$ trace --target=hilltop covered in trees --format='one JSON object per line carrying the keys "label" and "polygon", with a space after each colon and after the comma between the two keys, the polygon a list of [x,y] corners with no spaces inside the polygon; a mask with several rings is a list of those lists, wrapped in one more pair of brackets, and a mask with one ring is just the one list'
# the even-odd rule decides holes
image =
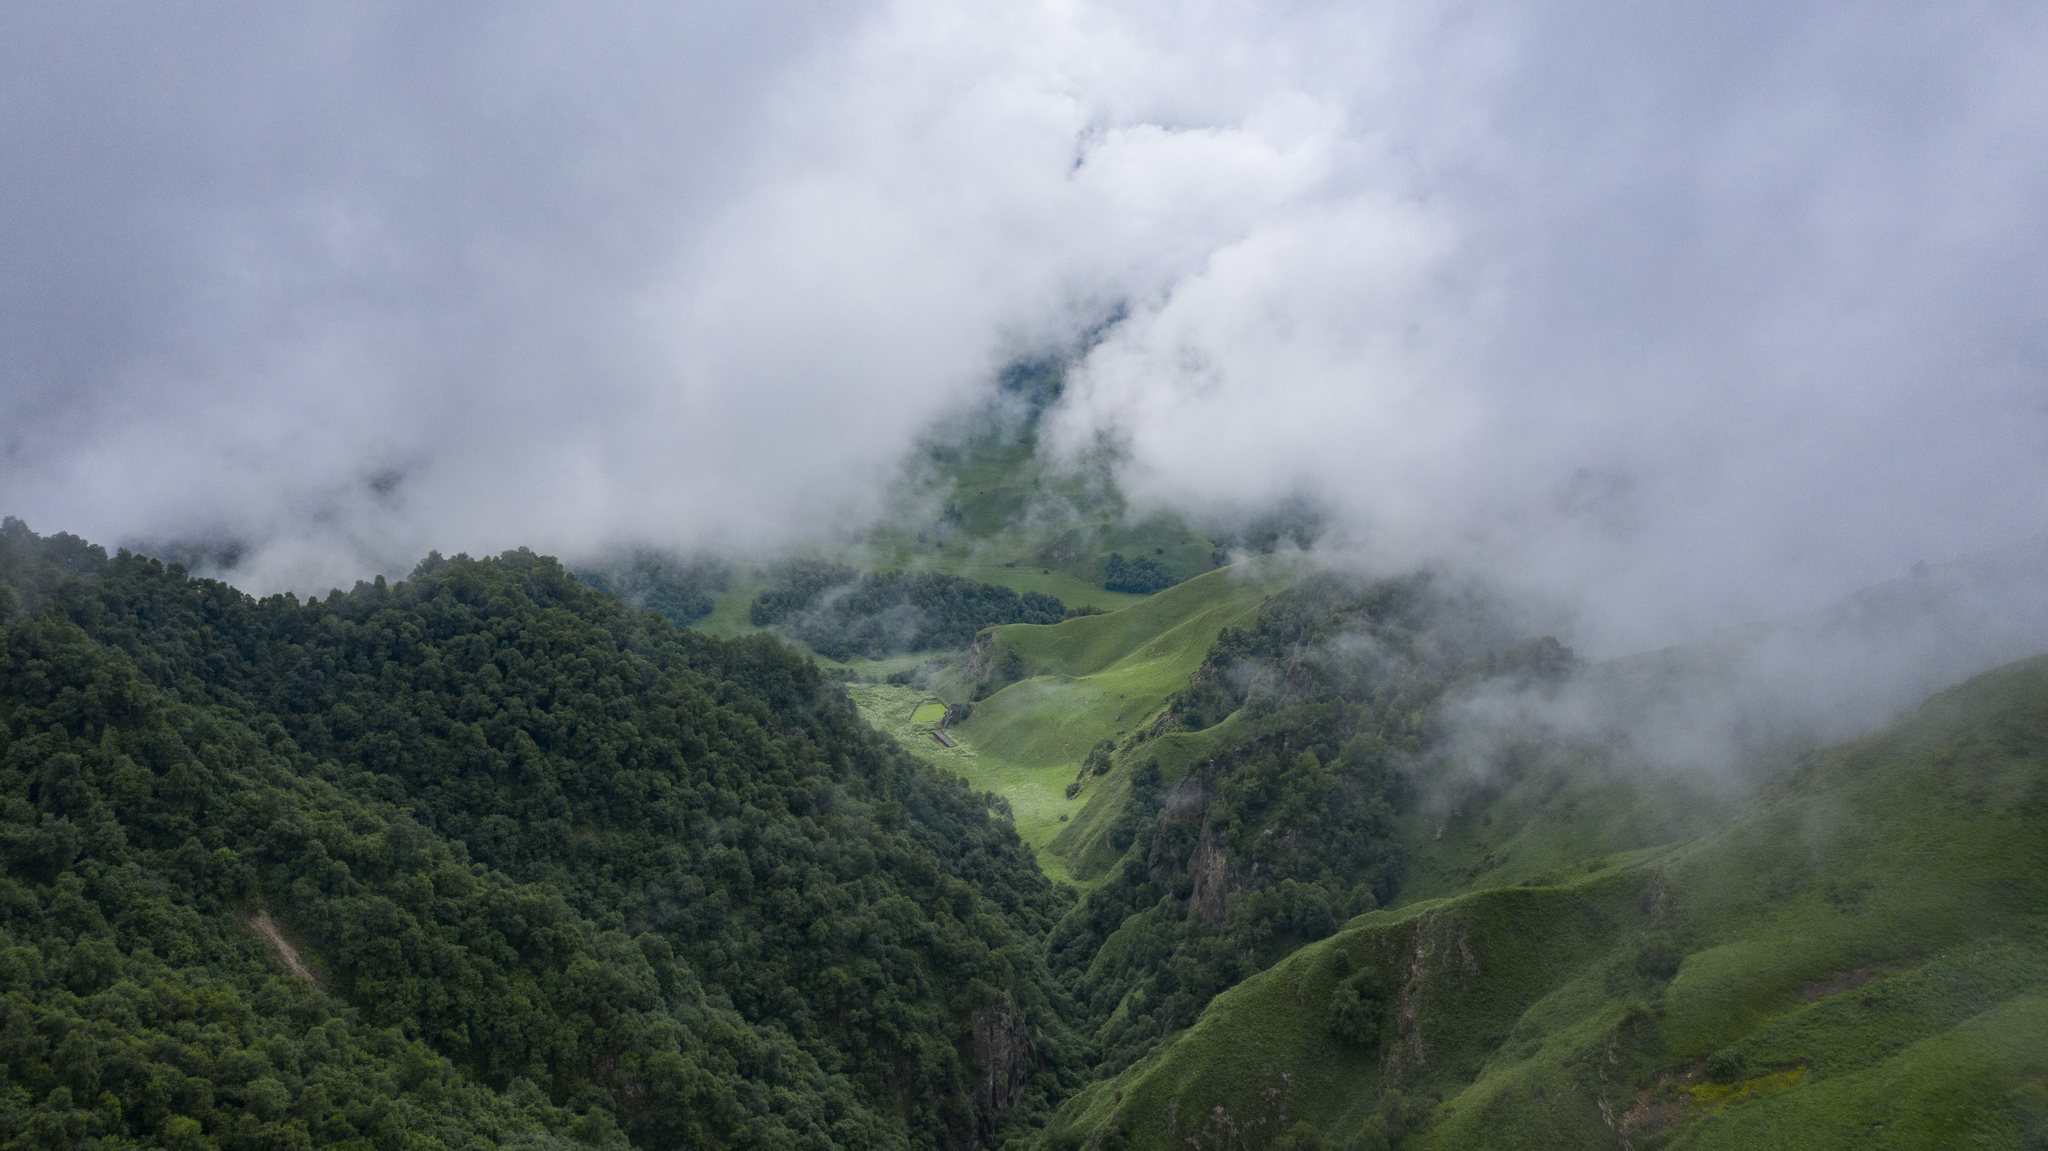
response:
{"label": "hilltop covered in trees", "polygon": [[[252,597],[151,560],[8,524],[0,538],[0,838],[7,864],[0,891],[0,1138],[27,1146],[156,1144],[201,1147],[484,1145],[564,1138],[595,1146],[850,1147],[971,1146],[1040,1111],[1075,1059],[1033,943],[1063,907],[990,799],[918,763],[868,729],[815,669],[765,638],[717,642],[580,586],[553,561],[521,550],[490,560],[430,558],[408,579],[307,600]],[[287,971],[249,924],[266,915],[303,951],[318,986]]]}
{"label": "hilltop covered in trees", "polygon": [[[1576,663],[1555,641],[1508,645],[1452,592],[1424,578],[1372,581],[1311,574],[1220,632],[1193,676],[1140,733],[1089,743],[1080,771],[1114,811],[1095,830],[1115,862],[1083,896],[1049,882],[1011,826],[1004,801],[922,763],[862,723],[838,687],[767,635],[717,641],[579,582],[552,560],[521,550],[490,559],[428,557],[409,577],[308,600],[252,597],[167,564],[8,523],[0,536],[0,837],[0,1139],[24,1146],[409,1146],[423,1136],[450,1147],[559,1141],[614,1147],[1023,1147],[1073,1133],[1047,1116],[1189,1030],[1214,998],[1401,896],[1414,856],[1398,833],[1448,692],[1501,675],[1551,680]],[[756,601],[755,616],[814,643],[963,644],[991,622],[1058,622],[1059,601],[950,577],[788,564]],[[1332,1034],[1366,1035],[1380,1018],[1369,988],[1331,1022]],[[303,974],[273,950],[297,947]]]}

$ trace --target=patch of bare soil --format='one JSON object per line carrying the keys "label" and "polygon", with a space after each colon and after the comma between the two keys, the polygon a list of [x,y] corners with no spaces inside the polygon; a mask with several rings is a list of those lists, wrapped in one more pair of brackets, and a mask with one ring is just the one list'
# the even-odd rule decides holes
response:
{"label": "patch of bare soil", "polygon": [[1857,989],[1886,976],[1904,970],[1904,966],[1899,964],[1886,964],[1861,967],[1852,971],[1832,973],[1828,979],[1802,982],[1801,1002],[1812,1003],[1847,990]]}
{"label": "patch of bare soil", "polygon": [[1692,1114],[1695,1108],[1692,1098],[1685,1088],[1700,1082],[1705,1073],[1705,1062],[1699,1062],[1661,1075],[1654,1083],[1639,1093],[1633,1105],[1620,1122],[1619,1129],[1625,1141],[1629,1136],[1651,1135],[1676,1125]]}
{"label": "patch of bare soil", "polygon": [[271,949],[285,964],[290,971],[315,987],[324,989],[323,982],[313,968],[308,965],[266,911],[260,909],[247,919],[249,927],[262,937]]}

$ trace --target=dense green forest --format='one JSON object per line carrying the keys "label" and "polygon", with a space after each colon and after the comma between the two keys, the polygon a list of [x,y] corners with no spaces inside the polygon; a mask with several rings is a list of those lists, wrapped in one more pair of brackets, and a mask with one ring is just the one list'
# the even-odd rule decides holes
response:
{"label": "dense green forest", "polygon": [[[1211,997],[1395,893],[1401,864],[1386,835],[1423,715],[1460,670],[1425,653],[1427,588],[1318,581],[1269,603],[1250,628],[1226,631],[1184,704],[1257,662],[1295,659],[1335,627],[1362,627],[1393,653],[1376,675],[1275,698],[1198,772],[1169,784],[1152,763],[1132,769],[1132,798],[1112,835],[1126,862],[1078,903],[1035,868],[994,795],[978,795],[871,732],[817,670],[763,636],[720,642],[671,626],[646,593],[685,581],[655,562],[582,578],[523,550],[487,560],[430,556],[406,579],[313,599],[255,598],[156,561],[8,523],[0,538],[7,877],[7,1138],[307,1145],[422,1131],[443,1143],[564,1138],[600,1145],[984,1146],[1030,1130],[1082,1082],[1117,1070],[1196,1018]],[[837,587],[849,630],[892,611],[927,612],[926,642],[962,642],[987,621],[1053,623],[1066,616],[1056,599],[962,580],[787,564],[755,607],[787,623]],[[644,610],[608,593],[640,590]]]}
{"label": "dense green forest", "polygon": [[1419,718],[1453,685],[1507,676],[1522,684],[1558,681],[1580,666],[1573,653],[1551,637],[1520,639],[1477,594],[1445,588],[1428,575],[1368,581],[1334,572],[1320,572],[1266,603],[1250,625],[1225,629],[1186,687],[1168,700],[1166,727],[1195,731],[1213,726],[1242,708],[1260,716],[1309,703],[1347,702],[1373,705],[1387,714],[1412,717],[1401,745],[1410,754],[1420,751],[1426,735]]}
{"label": "dense green forest", "polygon": [[629,604],[657,612],[679,627],[699,620],[713,611],[715,597],[728,589],[731,579],[731,564],[711,556],[686,560],[662,551],[642,548],[628,550],[578,568],[573,574],[585,586],[617,596]]}
{"label": "dense green forest", "polygon": [[897,571],[861,574],[851,567],[821,561],[795,560],[774,565],[768,586],[758,593],[749,615],[755,626],[778,626],[822,655],[839,660],[855,654],[877,659],[898,652],[964,647],[980,630],[1007,623],[1057,623],[1066,616],[1066,605],[1055,597],[935,572]]}
{"label": "dense green forest", "polygon": [[[563,1138],[591,1145],[774,1147],[976,1146],[1042,1111],[1079,1058],[1034,944],[1063,908],[989,796],[975,794],[875,736],[816,670],[766,638],[716,642],[577,584],[556,562],[521,551],[486,560],[428,558],[409,579],[311,599],[253,598],[180,569],[7,523],[0,535],[0,777],[7,873],[0,885],[0,1137],[11,1146],[466,1146]],[[263,927],[305,956],[307,979],[266,950]]]}

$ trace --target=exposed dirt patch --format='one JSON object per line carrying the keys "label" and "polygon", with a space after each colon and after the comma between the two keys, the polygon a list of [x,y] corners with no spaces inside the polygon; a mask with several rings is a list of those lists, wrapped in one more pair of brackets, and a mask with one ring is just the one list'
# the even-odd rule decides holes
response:
{"label": "exposed dirt patch", "polygon": [[1800,997],[1803,1002],[1812,1003],[1847,990],[1857,989],[1877,980],[1905,969],[1903,964],[1886,964],[1862,967],[1851,971],[1833,973],[1825,980],[1803,982]]}
{"label": "exposed dirt patch", "polygon": [[303,959],[297,950],[266,911],[258,910],[245,920],[249,927],[262,937],[272,950],[285,964],[290,971],[317,988],[324,989],[324,982],[314,969]]}
{"label": "exposed dirt patch", "polygon": [[1661,880],[1653,878],[1643,897],[1642,908],[1652,925],[1656,925],[1671,908],[1673,898],[1671,893]]}
{"label": "exposed dirt patch", "polygon": [[1639,1093],[1632,1107],[1620,1121],[1618,1128],[1624,1140],[1631,1136],[1651,1135],[1681,1123],[1695,1112],[1695,1107],[1691,1095],[1686,1089],[1704,1080],[1706,1064],[1702,1061],[1661,1075],[1655,1082]]}
{"label": "exposed dirt patch", "polygon": [[1809,1076],[1809,1066],[1803,1063],[1777,1068],[1735,1084],[1710,1083],[1705,1061],[1668,1071],[1637,1095],[1633,1108],[1614,1125],[1625,1147],[1632,1147],[1631,1137],[1654,1136],[1699,1116],[1791,1090],[1803,1084]]}

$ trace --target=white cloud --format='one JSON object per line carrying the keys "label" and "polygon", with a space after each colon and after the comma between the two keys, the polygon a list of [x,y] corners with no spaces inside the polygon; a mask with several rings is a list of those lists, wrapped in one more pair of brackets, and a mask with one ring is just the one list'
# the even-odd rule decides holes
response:
{"label": "white cloud", "polygon": [[16,12],[0,41],[5,269],[0,271],[0,502],[38,527],[113,539],[221,532],[254,541],[250,584],[318,588],[437,549],[584,548],[610,538],[766,544],[858,517],[916,430],[981,387],[1008,354],[1063,342],[1117,304],[1129,314],[1087,361],[1062,421],[1071,443],[1108,429],[1128,443],[1131,486],[1154,499],[1238,507],[1305,490],[1344,512],[1352,542],[1384,564],[1434,558],[1485,569],[1581,609],[1580,642],[1611,651],[1831,597],[1904,568],[2043,531],[2043,191],[2048,191],[2046,18],[2027,5],[1734,6],[1113,4],[1066,1],[997,7],[920,2],[860,7],[364,8],[251,23],[229,9]]}

